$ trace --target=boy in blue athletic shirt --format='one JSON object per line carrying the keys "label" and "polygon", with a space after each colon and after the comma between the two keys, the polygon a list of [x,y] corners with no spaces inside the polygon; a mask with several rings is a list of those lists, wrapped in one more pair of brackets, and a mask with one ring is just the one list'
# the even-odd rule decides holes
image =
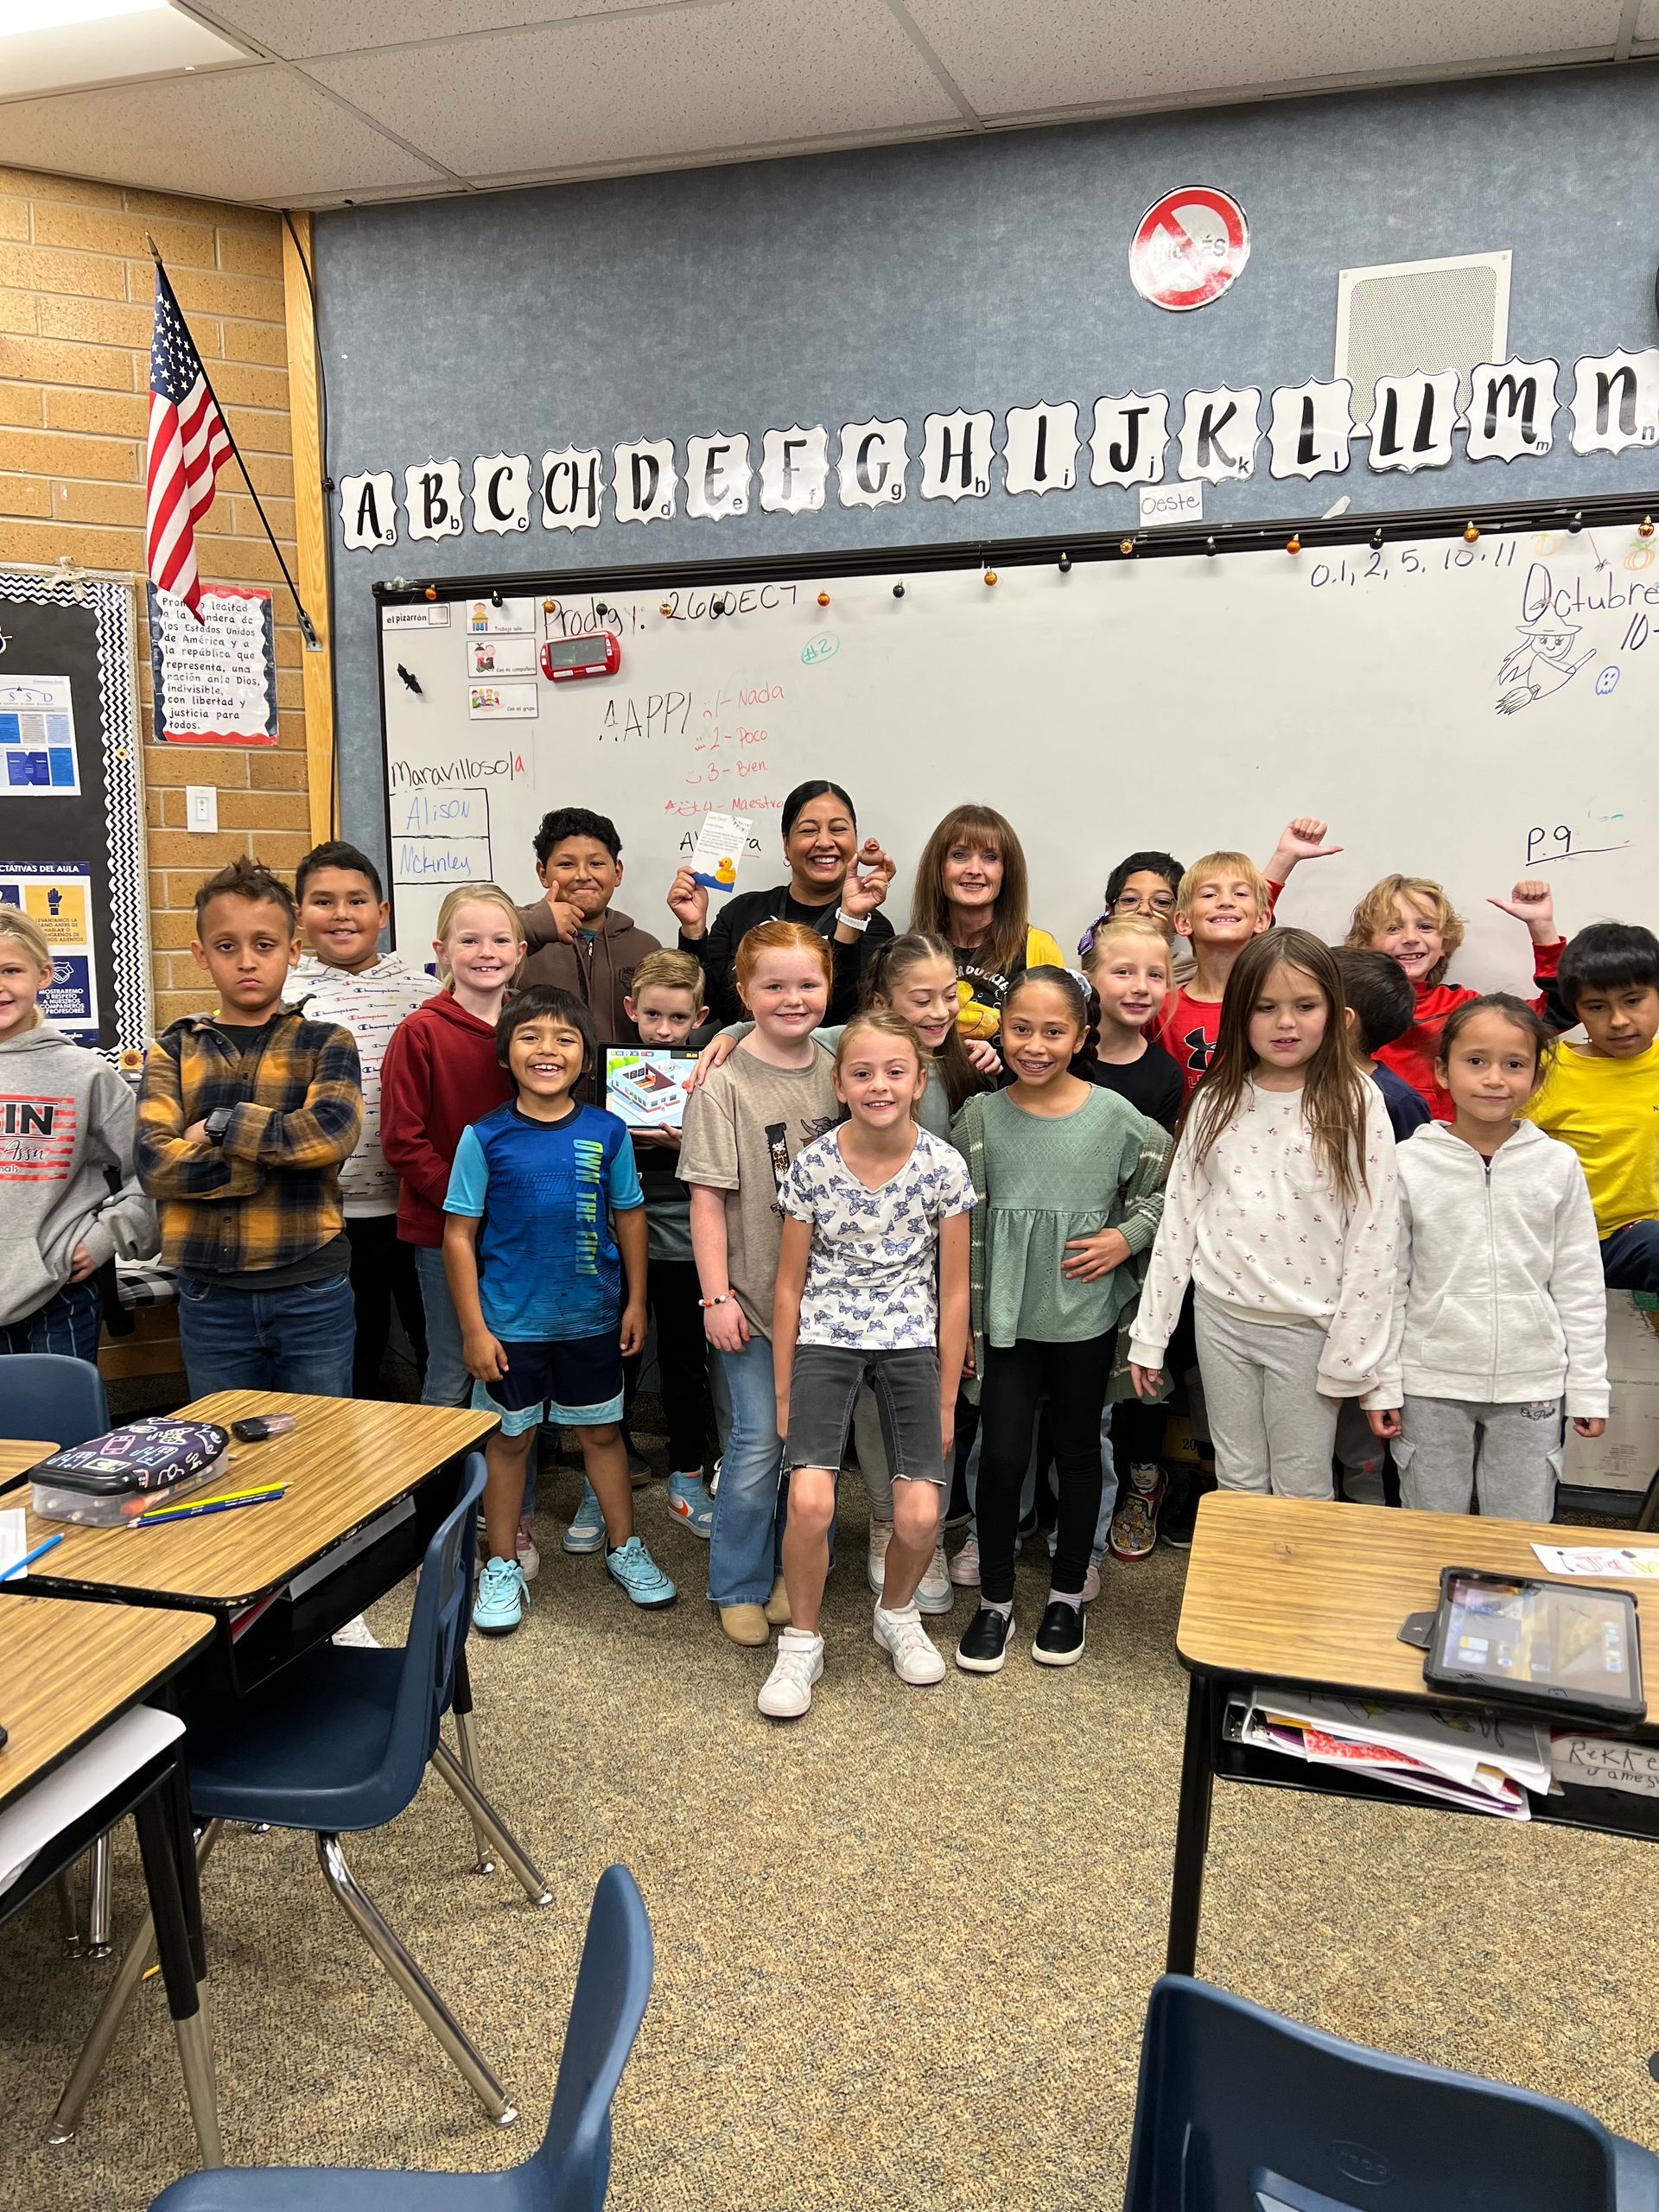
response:
{"label": "boy in blue athletic shirt", "polygon": [[508,1633],[519,1626],[530,1599],[515,1548],[527,1457],[543,1420],[577,1432],[587,1477],[604,1515],[607,1569],[637,1605],[653,1609],[672,1603],[677,1591],[633,1533],[632,1493],[621,1433],[624,1355],[640,1350],[645,1336],[646,1223],[630,1135],[617,1116],[577,1101],[575,1088],[597,1058],[593,1026],[582,1001],[563,990],[537,986],[510,998],[497,1025],[496,1055],[514,1082],[518,1096],[461,1132],[446,1201],[444,1263],[478,1409],[499,1414],[501,1426],[486,1446],[488,1477],[484,1502],[488,1560],[480,1578],[473,1622],[483,1632]]}

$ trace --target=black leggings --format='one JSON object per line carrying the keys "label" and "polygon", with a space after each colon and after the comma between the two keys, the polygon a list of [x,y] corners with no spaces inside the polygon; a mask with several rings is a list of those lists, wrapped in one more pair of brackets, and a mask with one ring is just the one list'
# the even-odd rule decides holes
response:
{"label": "black leggings", "polygon": [[[704,1464],[711,1418],[707,1346],[696,1262],[652,1261],[647,1270],[647,1300],[656,1327],[661,1394],[668,1439],[670,1471],[687,1473],[701,1471]],[[644,1363],[643,1354],[625,1359],[626,1421],[629,1419]]]}
{"label": "black leggings", "polygon": [[987,1348],[981,1406],[982,1448],[976,1505],[982,1594],[988,1602],[1006,1603],[1012,1600],[1020,1492],[1030,1455],[1039,1400],[1046,1395],[1058,1492],[1058,1516],[1051,1586],[1065,1594],[1080,1593],[1086,1576],[1102,1497],[1101,1418],[1109,1378],[1114,1332],[1077,1343],[1017,1342],[1012,1348]]}

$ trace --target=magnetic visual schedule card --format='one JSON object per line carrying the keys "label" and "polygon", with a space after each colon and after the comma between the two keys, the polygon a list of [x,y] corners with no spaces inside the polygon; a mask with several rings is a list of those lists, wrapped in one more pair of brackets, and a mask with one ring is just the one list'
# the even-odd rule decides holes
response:
{"label": "magnetic visual schedule card", "polygon": [[70,681],[64,676],[9,673],[0,678],[0,762],[3,762],[3,789],[9,797],[27,797],[37,792],[73,797],[81,790]]}

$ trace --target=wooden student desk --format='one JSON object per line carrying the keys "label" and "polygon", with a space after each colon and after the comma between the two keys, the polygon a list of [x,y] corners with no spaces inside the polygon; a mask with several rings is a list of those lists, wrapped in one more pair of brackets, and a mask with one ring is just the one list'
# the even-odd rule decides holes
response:
{"label": "wooden student desk", "polygon": [[[238,1691],[342,1624],[412,1570],[454,1497],[454,1470],[460,1455],[494,1428],[496,1416],[456,1408],[248,1391],[226,1391],[192,1402],[179,1417],[230,1423],[253,1414],[293,1414],[299,1424],[292,1433],[260,1443],[231,1443],[226,1472],[200,1496],[280,1482],[287,1493],[278,1501],[156,1528],[92,1529],[28,1516],[29,1548],[60,1531],[65,1540],[29,1570],[27,1587],[34,1592],[211,1612],[221,1630],[217,1656]],[[405,1498],[415,1509],[297,1601],[277,1596],[256,1619],[237,1619]],[[0,1584],[0,1600],[23,1585]]]}
{"label": "wooden student desk", "polygon": [[[1531,1545],[1601,1541],[1601,1531],[1220,1492],[1205,1497],[1198,1515],[1176,1642],[1190,1678],[1166,1955],[1169,1972],[1193,1974],[1215,1777],[1446,1811],[1459,1809],[1376,1780],[1357,1770],[1316,1766],[1225,1738],[1228,1700],[1259,1684],[1432,1705],[1465,1702],[1425,1688],[1422,1651],[1397,1640],[1407,1615],[1436,1609],[1443,1567],[1463,1566],[1545,1577]],[[1532,1820],[1659,1840],[1659,1806],[1630,1794],[1569,1787],[1562,1796],[1529,1798]],[[1631,1584],[1646,1629],[1643,1649],[1659,1656],[1659,1586]],[[1652,1724],[1632,1734],[1659,1738]]]}
{"label": "wooden student desk", "polygon": [[0,1497],[20,1488],[27,1471],[58,1448],[55,1443],[0,1438]]}
{"label": "wooden student desk", "polygon": [[[121,1715],[174,1676],[213,1635],[213,1623],[198,1613],[126,1608],[22,1594],[0,1606],[0,1716],[9,1737],[0,1753],[0,1810],[21,1797]],[[221,2164],[211,2049],[201,1999],[206,1970],[196,1861],[180,1741],[165,1747],[59,1834],[0,1897],[0,1918],[9,1917],[71,1865],[117,1821],[134,1814],[167,1993],[204,2163]]]}

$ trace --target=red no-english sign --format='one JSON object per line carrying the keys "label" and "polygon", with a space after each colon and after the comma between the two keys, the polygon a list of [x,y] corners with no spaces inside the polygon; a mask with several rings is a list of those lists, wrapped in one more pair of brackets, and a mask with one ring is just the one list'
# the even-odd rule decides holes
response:
{"label": "red no-english sign", "polygon": [[1148,302],[1169,311],[1187,311],[1205,306],[1226,290],[1245,265],[1249,255],[1249,222],[1241,206],[1227,194],[1213,188],[1194,186],[1167,193],[1148,208],[1136,228],[1129,252],[1130,275],[1137,292]]}

